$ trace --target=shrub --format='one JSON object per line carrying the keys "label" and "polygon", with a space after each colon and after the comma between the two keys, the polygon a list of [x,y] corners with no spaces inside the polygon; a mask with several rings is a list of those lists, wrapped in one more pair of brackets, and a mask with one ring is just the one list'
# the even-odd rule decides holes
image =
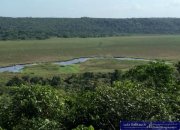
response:
{"label": "shrub", "polygon": [[[62,118],[64,102],[64,97],[62,93],[58,92],[52,88],[48,87],[36,86],[20,86],[22,87],[17,87],[13,88],[13,89],[10,96],[12,100],[8,102],[3,102],[3,100],[0,101],[1,105],[0,114],[0,118],[1,122],[3,119],[3,124],[0,125],[1,126],[6,129],[11,129],[16,126],[17,128],[22,123],[22,119],[26,121],[24,125],[29,122],[33,124],[34,124],[37,118],[37,121],[41,120],[45,121],[44,124],[47,120],[51,123],[56,123],[57,119],[60,123],[61,118]],[[34,125],[36,126],[40,123],[37,122],[38,123]]]}
{"label": "shrub", "polygon": [[163,63],[158,62],[156,63],[152,62],[152,63],[145,65],[141,65],[129,70],[124,76],[124,79],[129,79],[133,81],[140,82],[138,83],[143,83],[144,85],[148,87],[152,87],[158,90],[162,91],[166,91],[166,92],[173,88],[170,87],[174,87],[174,83],[175,79],[173,75],[174,73],[174,69],[169,66]]}
{"label": "shrub", "polygon": [[87,126],[92,125],[97,129],[119,129],[119,123],[121,120],[138,121],[159,121],[157,120],[166,121],[175,119],[172,112],[170,105],[166,102],[167,100],[165,95],[161,94],[157,95],[158,92],[153,89],[140,86],[137,84],[127,81],[125,82],[119,82],[114,84],[113,87],[106,86],[98,87],[95,92],[86,92],[82,94],[77,95],[76,100],[71,102],[72,110],[69,119],[73,125],[83,124]]}

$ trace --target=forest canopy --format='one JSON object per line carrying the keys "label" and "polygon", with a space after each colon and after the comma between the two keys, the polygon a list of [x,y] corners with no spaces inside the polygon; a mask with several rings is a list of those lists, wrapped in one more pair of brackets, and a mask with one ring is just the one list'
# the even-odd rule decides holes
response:
{"label": "forest canopy", "polygon": [[78,18],[18,18],[0,17],[0,40],[15,40],[22,39],[20,40],[29,39],[46,39],[52,37],[61,37],[65,38],[72,37],[83,37],[81,38],[90,37],[95,37],[116,36],[124,35],[143,34],[180,34],[180,19],[178,18],[139,18],[119,19],[97,18],[90,18],[86,17]]}

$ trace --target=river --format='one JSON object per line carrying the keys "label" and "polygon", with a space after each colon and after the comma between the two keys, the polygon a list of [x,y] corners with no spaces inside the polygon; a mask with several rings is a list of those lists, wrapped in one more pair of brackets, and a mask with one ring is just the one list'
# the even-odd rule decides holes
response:
{"label": "river", "polygon": [[[51,63],[56,64],[62,66],[64,66],[76,64],[85,62],[91,59],[114,59],[119,60],[134,61],[153,61],[151,60],[139,58],[135,58],[121,57],[108,58],[100,57],[87,57],[85,58],[77,58],[70,60],[65,61],[53,62]],[[0,71],[1,73],[4,72],[11,72],[15,73],[20,72],[24,69],[24,67],[36,65],[39,65],[36,63],[32,64],[23,64],[10,66],[4,67],[0,67]]]}

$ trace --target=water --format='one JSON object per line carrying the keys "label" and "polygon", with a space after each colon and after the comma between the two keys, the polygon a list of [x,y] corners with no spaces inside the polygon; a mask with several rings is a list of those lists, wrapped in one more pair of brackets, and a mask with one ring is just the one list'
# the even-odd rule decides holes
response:
{"label": "water", "polygon": [[13,73],[17,72],[20,72],[24,67],[24,65],[16,65],[14,66],[7,67],[1,68],[0,67],[0,72],[15,72]]}
{"label": "water", "polygon": [[[64,66],[76,64],[85,62],[91,59],[106,59],[106,58],[100,57],[95,57],[93,58],[79,58],[66,61],[54,62],[53,64],[61,65]],[[36,65],[38,64],[26,64],[24,65],[17,65],[6,67],[0,67],[0,73],[5,72],[11,72],[15,73],[20,72],[25,68],[23,67]],[[113,58],[108,58],[109,59],[125,60],[134,61],[151,61],[153,60],[149,60],[140,58],[129,58],[121,57],[117,58],[119,57],[115,57]]]}
{"label": "water", "polygon": [[22,69],[23,71],[24,67],[29,66],[38,65],[36,64],[26,64],[24,65],[17,65],[5,67],[0,67],[0,73],[5,72],[13,72],[14,73],[21,72]]}
{"label": "water", "polygon": [[113,58],[119,60],[134,61],[145,61],[149,62],[153,60],[144,59],[140,58],[131,58],[122,57],[118,58]]}
{"label": "water", "polygon": [[70,61],[57,62],[53,63],[55,64],[64,66],[69,65],[81,63],[88,61],[88,60],[92,58],[77,58],[79,59],[68,60]]}

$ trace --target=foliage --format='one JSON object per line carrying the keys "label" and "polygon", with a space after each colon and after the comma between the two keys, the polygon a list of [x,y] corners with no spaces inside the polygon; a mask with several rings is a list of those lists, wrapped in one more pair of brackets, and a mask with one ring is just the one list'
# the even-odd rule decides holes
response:
{"label": "foliage", "polygon": [[106,86],[98,87],[95,92],[91,92],[81,93],[76,97],[76,101],[70,103],[73,107],[70,116],[72,117],[67,117],[71,122],[73,124],[83,124],[88,125],[92,124],[96,129],[119,129],[119,120],[150,121],[156,121],[160,120],[169,121],[177,119],[174,116],[170,106],[167,101],[165,94],[158,94],[158,92],[152,89],[140,86],[131,82],[121,82],[119,83],[115,83],[112,87]]}
{"label": "foliage", "polygon": [[82,37],[80,38],[92,37],[113,36],[120,35],[143,34],[179,34],[180,32],[179,19],[173,18],[148,18],[150,19],[145,18],[137,19],[139,18],[127,19],[106,19],[100,18],[102,19],[96,18],[14,18],[0,17],[0,40],[19,39],[23,39],[21,40],[28,39],[46,39],[50,37],[62,37],[66,38],[71,37]]}
{"label": "foliage", "polygon": [[137,66],[134,68],[129,70],[124,76],[125,79],[129,79],[133,81],[136,81],[144,84],[145,86],[149,87],[153,87],[160,90],[161,91],[168,91],[174,87],[175,78],[174,77],[174,72],[173,68],[163,63],[159,62],[155,63],[156,62],[152,62],[152,63],[144,65]]}
{"label": "foliage", "polygon": [[79,90],[92,90],[99,84],[110,84],[110,78],[112,77],[113,73],[97,73],[88,72],[84,73],[75,75],[65,76],[65,78],[63,78],[60,76],[54,76],[49,78],[37,77],[38,76],[32,77],[26,76],[18,77],[14,77],[7,82],[6,85],[9,86],[21,86],[22,84],[27,85],[40,85],[45,86],[47,85],[60,88],[72,89],[73,88]]}
{"label": "foliage", "polygon": [[177,70],[179,73],[180,75],[180,62],[178,62],[175,66]]}
{"label": "foliage", "polygon": [[11,106],[12,103],[11,98],[9,95],[5,94],[4,93],[1,97],[0,95],[0,127],[8,129],[10,129],[13,124],[13,121],[12,116],[13,116],[12,112],[13,108]]}
{"label": "foliage", "polygon": [[[46,79],[41,77],[35,77],[33,81],[39,81],[37,82],[31,82],[32,77],[26,76],[15,78],[14,83],[11,81],[12,84],[17,83],[16,81],[23,81],[17,86],[12,86],[2,90],[0,97],[0,127],[10,130],[39,129],[44,129],[48,130],[52,129],[57,130],[61,129],[88,130],[100,129],[104,130],[108,129],[109,130],[119,129],[119,122],[124,120],[129,121],[180,121],[180,85],[176,78],[174,78],[175,74],[175,70],[169,65],[162,63],[148,63],[150,64],[138,66],[125,72],[126,73],[116,70],[111,73],[97,73],[87,72],[83,74],[69,75],[64,77],[60,76],[54,76],[50,79]],[[43,85],[41,81],[45,81],[46,85]]]}
{"label": "foliage", "polygon": [[112,72],[111,81],[111,85],[114,81],[118,81],[122,79],[122,71],[118,70],[115,70],[113,74]]}
{"label": "foliage", "polygon": [[4,130],[1,128],[0,126],[0,130]]}
{"label": "foliage", "polygon": [[60,128],[60,126],[58,122],[49,120],[50,119],[35,118],[30,119],[24,118],[18,123],[20,124],[17,124],[14,128],[13,126],[13,130],[60,130],[63,128]]}
{"label": "foliage", "polygon": [[8,81],[6,85],[9,86],[19,86],[23,84],[24,83],[22,79],[18,77],[14,76],[16,77],[14,77],[10,80]]}
{"label": "foliage", "polygon": [[[34,86],[30,87],[26,86],[22,86],[20,87],[16,87],[12,89],[12,93],[11,91],[10,94],[12,99],[11,102],[0,102],[3,103],[0,113],[1,111],[0,119],[2,120],[6,119],[5,123],[11,123],[7,125],[2,126],[5,128],[8,127],[8,129],[11,129],[12,127],[18,125],[23,120],[27,121],[25,123],[31,122],[32,124],[34,123],[34,119],[41,118],[40,120],[44,120],[46,122],[44,122],[45,124],[48,120],[57,120],[61,118],[63,108],[63,104],[64,100],[62,94],[48,87]],[[50,124],[53,123],[52,126],[54,123],[50,121]]]}
{"label": "foliage", "polygon": [[57,86],[61,84],[61,78],[57,76],[54,76],[51,81],[51,86]]}
{"label": "foliage", "polygon": [[76,128],[71,130],[94,130],[93,126],[91,126],[87,127],[83,125],[80,125]]}

